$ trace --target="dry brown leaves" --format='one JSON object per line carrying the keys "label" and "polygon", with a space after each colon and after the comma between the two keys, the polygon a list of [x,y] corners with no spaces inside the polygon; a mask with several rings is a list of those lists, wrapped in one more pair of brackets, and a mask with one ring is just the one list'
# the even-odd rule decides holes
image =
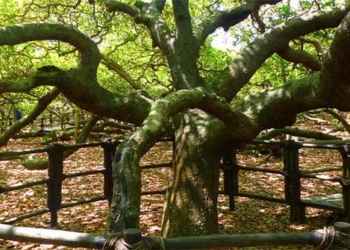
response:
{"label": "dry brown leaves", "polygon": [[[218,205],[219,219],[222,233],[252,233],[295,232],[308,231],[323,227],[330,212],[311,208],[307,208],[307,221],[303,224],[293,224],[289,222],[289,209],[287,205],[240,197],[236,199],[236,211],[230,211],[228,205],[228,198],[220,194]],[[105,200],[93,203],[60,210],[58,218],[59,228],[65,230],[105,234],[105,221],[107,214],[108,204]],[[0,195],[0,222],[27,212],[46,207],[46,186],[33,187]],[[283,178],[277,175],[246,172],[240,174],[240,183],[241,191],[277,197],[284,197],[284,185]],[[66,179],[63,184],[63,202],[70,202],[95,196],[102,195],[103,185],[102,175]],[[142,197],[141,214],[141,228],[143,233],[157,235],[160,231],[163,207],[163,195],[147,195]],[[102,168],[103,164],[102,148],[87,148],[81,149],[64,161],[65,172],[69,173]],[[12,185],[46,177],[47,171],[30,171],[23,168],[20,160],[0,161],[0,184]],[[302,149],[300,153],[300,162],[302,169],[336,166],[341,166],[341,160],[336,153],[331,151]],[[165,189],[171,176],[171,171],[168,167],[161,169],[151,169],[143,171],[142,190],[161,190]],[[326,181],[303,180],[302,196],[305,197],[340,192],[340,187]],[[161,163],[171,161],[172,150],[170,143],[158,143],[142,160],[142,164]],[[264,157],[257,154],[242,155],[238,157],[239,164],[267,168],[281,169],[282,165],[280,158],[272,158],[267,162],[263,161]],[[49,245],[0,240],[1,249],[25,249],[29,250],[56,249],[80,249]],[[16,223],[18,225],[32,227],[49,228],[50,224],[49,213]],[[30,140],[11,141],[5,150],[40,147],[39,142]],[[283,247],[248,248],[251,249],[310,249],[310,247]]]}

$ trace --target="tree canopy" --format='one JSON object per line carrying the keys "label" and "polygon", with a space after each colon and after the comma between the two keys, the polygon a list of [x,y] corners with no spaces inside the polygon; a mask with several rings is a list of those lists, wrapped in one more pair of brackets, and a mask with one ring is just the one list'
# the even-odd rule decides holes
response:
{"label": "tree canopy", "polygon": [[[8,104],[13,96],[21,97],[20,101],[10,105],[26,107],[28,116],[12,127],[13,131],[18,131],[40,115],[59,94],[78,107],[95,114],[134,124],[139,127],[119,148],[114,161],[114,194],[109,221],[111,231],[119,231],[126,227],[138,227],[141,182],[139,160],[159,138],[166,135],[174,137],[175,145],[173,180],[168,189],[162,228],[164,236],[171,236],[212,233],[218,230],[216,205],[220,158],[225,149],[251,141],[263,130],[293,125],[299,113],[320,108],[331,108],[349,112],[350,76],[350,1],[319,0],[311,1],[254,0],[236,1],[218,0],[214,1],[162,0],[143,1],[79,0],[68,3],[62,0],[46,1],[24,0],[20,1],[4,0],[0,3],[1,16],[0,41],[0,85],[1,101]],[[213,46],[213,40],[218,39],[218,31],[227,32],[233,43],[224,51]],[[26,105],[37,100],[37,105]],[[2,135],[4,142],[10,138]]]}

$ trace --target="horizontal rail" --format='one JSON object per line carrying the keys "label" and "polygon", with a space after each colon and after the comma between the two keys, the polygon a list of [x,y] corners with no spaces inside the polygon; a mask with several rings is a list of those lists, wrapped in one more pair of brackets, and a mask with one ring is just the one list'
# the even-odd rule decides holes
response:
{"label": "horizontal rail", "polygon": [[239,170],[251,171],[255,172],[259,172],[270,173],[279,174],[285,176],[288,174],[285,171],[273,169],[266,169],[253,167],[238,165],[236,165]]}
{"label": "horizontal rail", "polygon": [[66,203],[62,203],[60,206],[60,210],[62,208],[67,208],[79,205],[81,205],[94,202],[103,200],[107,200],[108,198],[104,196],[96,196],[98,197],[94,197],[89,199],[80,200],[73,202]]}
{"label": "horizontal rail", "polygon": [[350,143],[350,140],[314,140],[316,141],[298,142],[304,146],[308,147],[309,146],[322,146],[327,145],[325,146],[332,145],[342,146]]}
{"label": "horizontal rail", "polygon": [[165,249],[173,250],[178,249],[210,249],[230,247],[246,247],[269,246],[280,246],[303,245],[309,245],[316,246],[322,242],[323,236],[321,232],[315,230],[310,232],[300,233],[286,233],[254,234],[230,234],[208,235],[192,237],[184,237],[170,238],[164,239],[164,243]]}
{"label": "horizontal rail", "polygon": [[150,191],[145,191],[141,192],[141,195],[146,195],[161,194],[165,194],[166,193],[166,189],[162,190]]}
{"label": "horizontal rail", "polygon": [[302,199],[301,202],[305,206],[316,208],[329,210],[335,212],[337,212],[343,214],[344,212],[344,211],[343,207],[338,206],[335,204],[329,204],[331,203],[326,204],[322,204],[315,202],[312,201],[312,199],[308,200],[306,200]]}
{"label": "horizontal rail", "polygon": [[301,172],[300,171],[299,176],[303,178],[316,179],[327,181],[334,182],[340,182],[342,178],[338,177],[333,177],[322,175],[314,174],[310,174]]}
{"label": "horizontal rail", "polygon": [[172,167],[173,162],[170,162],[166,163],[153,164],[143,165],[139,167],[142,169],[148,169],[157,168],[168,167]]}
{"label": "horizontal rail", "polygon": [[284,142],[283,141],[279,141],[263,140],[255,140],[250,143],[248,144],[259,145],[277,145],[282,147],[284,144]]}
{"label": "horizontal rail", "polygon": [[28,149],[20,150],[6,151],[0,152],[0,160],[1,158],[2,157],[6,157],[17,156],[29,154],[38,153],[47,152],[49,147],[44,147],[46,148],[42,148]]}
{"label": "horizontal rail", "polygon": [[48,211],[49,213],[49,209],[47,208],[39,210],[38,210],[27,214],[21,215],[18,216],[10,219],[5,220],[3,223],[11,224],[16,222],[19,221],[30,218],[47,213]]}
{"label": "horizontal rail", "polygon": [[[101,146],[108,142],[103,141],[105,142],[100,142],[84,143],[62,145],[65,149],[69,149],[82,148],[86,148],[100,146]],[[121,140],[112,140],[111,143],[112,143],[116,146],[117,146],[123,141]]]}
{"label": "horizontal rail", "polygon": [[43,184],[47,184],[49,180],[49,178],[46,178],[36,181],[29,182],[17,184],[9,186],[0,186],[0,194],[6,192],[8,192],[21,189],[30,187]]}
{"label": "horizontal rail", "polygon": [[[268,246],[280,246],[307,245],[316,246],[321,245],[325,238],[329,240],[325,230],[314,230],[309,232],[255,234],[225,234],[207,235],[191,237],[182,237],[162,239],[164,248],[168,250],[185,249],[213,249],[227,247],[245,247]],[[42,229],[23,227],[16,227],[8,225],[0,224],[0,237],[9,240],[33,242],[67,246],[72,247],[80,247],[98,249],[103,249],[109,238],[105,236],[98,236],[87,233],[82,233],[59,230]],[[132,241],[135,237],[140,240],[149,238],[151,240],[152,237],[142,237],[141,232],[137,229],[128,229],[118,236],[124,236],[123,239],[127,244],[128,239]],[[134,232],[140,232],[139,236]],[[337,238],[335,241],[342,240]]]}
{"label": "horizontal rail", "polygon": [[65,178],[70,178],[84,176],[96,174],[100,174],[100,173],[102,174],[107,171],[104,169],[99,169],[95,170],[91,170],[82,172],[69,173],[65,174]]}
{"label": "horizontal rail", "polygon": [[[342,149],[344,145],[349,144],[350,144],[350,140],[317,140],[313,141],[304,141],[300,142],[294,141],[293,142],[300,145],[302,147],[310,148],[337,149]],[[257,145],[277,145],[283,147],[287,141],[280,141],[260,140],[255,140],[248,144]]]}
{"label": "horizontal rail", "polygon": [[94,147],[103,145],[103,142],[95,142],[93,143],[83,143],[62,145],[65,149],[69,149],[84,148]]}
{"label": "horizontal rail", "polygon": [[344,169],[340,167],[336,167],[334,168],[324,168],[320,169],[306,170],[301,170],[302,173],[315,173],[328,172],[337,171],[341,171]]}
{"label": "horizontal rail", "polygon": [[[57,212],[61,209],[103,200],[107,200],[110,202],[112,192],[111,183],[111,171],[113,158],[116,148],[123,140],[107,140],[102,142],[85,143],[73,144],[69,145],[65,144],[52,144],[46,147],[27,150],[23,150],[0,152],[0,161],[2,155],[7,156],[16,156],[28,154],[44,152],[48,154],[49,164],[54,164],[49,166],[48,173],[49,177],[41,180],[7,186],[0,186],[0,194],[7,192],[44,184],[48,184],[48,208],[31,213],[18,216],[7,220],[7,223],[18,221],[48,212],[51,212],[51,225],[57,225]],[[97,174],[102,174],[104,177],[103,195],[87,199],[75,200],[72,202],[61,203],[61,187],[64,179]],[[103,168],[79,172],[64,173],[64,161],[63,151],[71,149],[76,149],[94,147],[98,147],[100,146],[103,148],[104,156]],[[167,163],[153,164],[145,165],[141,166],[142,169],[155,168],[171,167],[173,163],[168,161]],[[156,194],[165,194],[165,190],[161,190],[159,191],[153,191],[143,192],[143,195]],[[162,138],[160,142],[173,142],[173,138]]]}
{"label": "horizontal rail", "polygon": [[281,203],[288,204],[288,201],[287,203],[286,199],[272,197],[266,196],[262,196],[254,194],[242,192],[238,192],[235,196],[239,196],[244,197],[257,199],[264,200],[268,201]]}

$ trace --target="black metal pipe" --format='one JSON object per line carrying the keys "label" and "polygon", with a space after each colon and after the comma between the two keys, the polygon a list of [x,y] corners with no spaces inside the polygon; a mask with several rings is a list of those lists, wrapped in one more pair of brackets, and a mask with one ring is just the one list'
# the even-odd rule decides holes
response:
{"label": "black metal pipe", "polygon": [[235,234],[229,235],[225,234],[190,237],[183,237],[164,239],[164,245],[167,250],[184,249],[212,249],[226,247],[243,247],[266,246],[275,246],[298,245],[309,245],[314,246],[318,245],[322,242],[323,236],[320,232],[316,231],[310,231],[312,232],[298,233],[282,233],[260,234]]}
{"label": "black metal pipe", "polygon": [[38,243],[60,245],[72,247],[80,247],[94,249],[102,249],[105,242],[106,238],[102,236],[97,236],[92,234],[86,233],[80,233],[61,230],[41,229],[36,228],[20,227],[2,224],[0,224],[0,238],[17,241]]}
{"label": "black metal pipe", "polygon": [[[265,246],[305,245],[310,245],[314,246],[318,245],[322,242],[323,236],[322,231],[310,231],[312,232],[298,233],[282,233],[260,234],[226,234],[210,235],[190,237],[181,237],[164,239],[164,245],[166,250],[185,249],[212,249],[224,247],[242,247]],[[23,227],[17,227],[9,225],[0,224],[0,238],[17,241],[28,242],[42,243],[67,246],[72,247],[82,247],[87,248],[102,249],[108,237],[94,235],[87,233],[82,233],[59,230],[43,229]],[[126,242],[129,238],[133,238],[135,233],[129,228],[124,234],[124,239]],[[128,236],[128,231],[132,232],[133,237]],[[141,231],[139,231],[139,235],[138,240],[142,239],[141,235]]]}

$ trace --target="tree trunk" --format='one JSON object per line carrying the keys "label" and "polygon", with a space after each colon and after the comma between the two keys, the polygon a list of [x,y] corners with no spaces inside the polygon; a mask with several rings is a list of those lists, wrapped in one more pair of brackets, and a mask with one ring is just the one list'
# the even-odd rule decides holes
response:
{"label": "tree trunk", "polygon": [[222,129],[222,124],[217,120],[211,118],[199,111],[189,111],[182,116],[180,125],[177,130],[175,140],[176,146],[174,155],[173,176],[172,182],[167,191],[167,194],[163,218],[162,233],[164,237],[169,237],[197,235],[212,234],[218,232],[217,204],[217,197],[219,173],[219,163],[222,151],[219,140]]}

